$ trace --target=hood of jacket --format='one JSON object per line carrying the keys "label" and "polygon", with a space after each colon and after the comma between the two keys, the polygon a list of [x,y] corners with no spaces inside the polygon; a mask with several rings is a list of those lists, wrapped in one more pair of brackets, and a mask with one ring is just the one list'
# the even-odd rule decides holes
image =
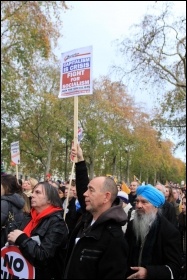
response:
{"label": "hood of jacket", "polygon": [[5,195],[1,196],[1,200],[4,200],[11,203],[13,205],[19,209],[22,209],[25,203],[25,201],[23,197],[20,197],[22,196],[16,193],[13,194],[7,195]]}
{"label": "hood of jacket", "polygon": [[122,226],[125,225],[125,224],[127,220],[127,216],[122,206],[123,204],[122,200],[118,197],[117,197],[110,208],[106,211],[101,214],[95,222],[94,225],[99,225],[97,224],[105,222],[111,220],[112,220],[118,223]]}

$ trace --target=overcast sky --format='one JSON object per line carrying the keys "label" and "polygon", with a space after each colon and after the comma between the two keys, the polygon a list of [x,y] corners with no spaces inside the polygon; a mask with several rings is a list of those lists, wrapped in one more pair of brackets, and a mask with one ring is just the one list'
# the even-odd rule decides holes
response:
{"label": "overcast sky", "polygon": [[[146,13],[150,5],[156,2],[156,5],[162,5],[165,1],[66,1],[67,5],[71,8],[62,14],[63,20],[63,28],[62,32],[63,36],[59,43],[60,49],[56,52],[60,60],[61,53],[88,46],[93,46],[93,78],[97,78],[102,75],[108,75],[110,70],[110,65],[117,64],[120,59],[116,52],[116,47],[114,43],[115,40],[129,35],[129,28],[134,24],[138,24]],[[138,89],[134,88],[127,92],[134,97],[136,102],[143,102],[147,107],[151,108],[153,100],[148,92],[140,93]],[[174,14],[177,16],[186,14],[186,1],[169,1],[174,3]]]}

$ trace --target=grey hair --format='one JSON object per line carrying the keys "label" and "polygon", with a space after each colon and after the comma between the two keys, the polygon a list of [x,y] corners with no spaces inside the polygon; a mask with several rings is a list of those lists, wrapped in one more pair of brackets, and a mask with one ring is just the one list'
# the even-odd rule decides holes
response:
{"label": "grey hair", "polygon": [[111,202],[113,203],[117,196],[118,190],[117,185],[114,180],[113,178],[107,176],[107,178],[106,176],[103,184],[102,190],[111,192]]}
{"label": "grey hair", "polygon": [[42,182],[39,182],[39,183],[35,185],[33,189],[35,189],[37,186],[42,185],[43,188],[47,197],[50,202],[51,205],[62,208],[62,203],[60,198],[58,192],[57,188],[56,188],[50,184],[46,181]]}
{"label": "grey hair", "polygon": [[166,190],[166,187],[163,185],[159,183],[158,185],[157,183],[155,187],[160,186],[161,188],[162,193],[165,194]]}

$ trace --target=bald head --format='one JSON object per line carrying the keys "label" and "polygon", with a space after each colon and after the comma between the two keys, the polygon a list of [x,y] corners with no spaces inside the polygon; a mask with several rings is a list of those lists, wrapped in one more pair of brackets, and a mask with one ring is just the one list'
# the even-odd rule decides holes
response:
{"label": "bald head", "polygon": [[115,182],[112,178],[108,177],[104,177],[103,185],[102,189],[105,191],[111,192],[111,202],[112,202],[116,199],[118,191],[118,190],[117,186]]}
{"label": "bald head", "polygon": [[91,185],[92,183],[99,188],[101,192],[110,192],[111,194],[111,202],[112,204],[115,199],[116,199],[118,191],[117,186],[114,180],[111,177],[101,176],[93,178],[90,182]]}
{"label": "bald head", "polygon": [[83,194],[85,198],[86,210],[92,213],[94,220],[95,220],[104,212],[110,208],[117,195],[118,190],[116,184],[113,179],[108,177],[100,176],[101,177],[96,177],[94,178],[89,182],[87,191]]}
{"label": "bald head", "polygon": [[166,189],[164,185],[160,184],[157,184],[155,187],[164,194],[165,197],[165,195]]}

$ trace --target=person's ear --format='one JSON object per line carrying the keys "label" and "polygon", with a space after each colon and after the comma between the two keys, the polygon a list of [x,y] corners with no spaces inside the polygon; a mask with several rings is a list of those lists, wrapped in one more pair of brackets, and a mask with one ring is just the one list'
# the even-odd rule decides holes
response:
{"label": "person's ear", "polygon": [[110,201],[111,197],[111,192],[106,192],[105,195],[104,199],[104,203],[108,203],[106,202]]}

